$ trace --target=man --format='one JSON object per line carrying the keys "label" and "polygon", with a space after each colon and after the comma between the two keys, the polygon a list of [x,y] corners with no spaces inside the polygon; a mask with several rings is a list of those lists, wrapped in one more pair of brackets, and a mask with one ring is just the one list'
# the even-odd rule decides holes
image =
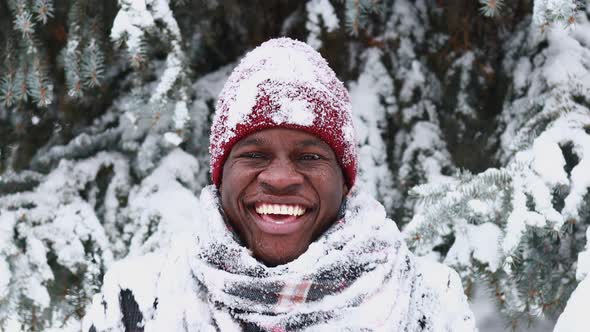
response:
{"label": "man", "polygon": [[[384,207],[355,188],[357,163],[349,97],[345,88],[318,53],[303,43],[282,38],[266,42],[248,54],[230,76],[219,97],[210,140],[212,185],[203,190],[200,198],[202,214],[199,231],[183,240],[165,256],[155,254],[117,264],[105,277],[102,293],[96,296],[84,322],[84,331],[453,331],[475,331],[475,323],[456,273],[442,265],[417,259],[407,249],[394,222],[386,218]],[[134,280],[124,271],[140,271],[141,280]]]}

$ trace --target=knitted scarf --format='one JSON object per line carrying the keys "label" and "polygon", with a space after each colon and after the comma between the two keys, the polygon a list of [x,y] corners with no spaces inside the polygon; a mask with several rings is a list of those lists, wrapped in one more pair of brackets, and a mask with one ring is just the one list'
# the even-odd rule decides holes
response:
{"label": "knitted scarf", "polygon": [[384,208],[370,197],[353,192],[349,194],[343,218],[336,222],[297,259],[287,264],[275,267],[267,267],[253,258],[249,250],[240,243],[236,236],[226,225],[219,211],[218,195],[214,187],[204,188],[201,198],[206,218],[207,227],[199,236],[199,248],[196,259],[192,260],[192,271],[207,297],[214,324],[222,331],[275,331],[343,329],[352,330],[404,330],[412,315],[410,302],[416,285],[414,264],[393,221],[386,218]]}

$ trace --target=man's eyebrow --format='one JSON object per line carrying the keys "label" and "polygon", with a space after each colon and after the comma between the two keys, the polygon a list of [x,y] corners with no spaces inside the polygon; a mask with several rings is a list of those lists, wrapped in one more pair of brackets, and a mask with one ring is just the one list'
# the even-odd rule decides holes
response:
{"label": "man's eyebrow", "polygon": [[235,148],[252,145],[256,146],[260,146],[264,144],[264,140],[261,139],[256,137],[249,137],[251,138],[246,138],[241,140],[235,144]]}
{"label": "man's eyebrow", "polygon": [[323,141],[319,139],[306,139],[296,143],[296,146],[301,147],[311,147],[330,148],[328,144]]}

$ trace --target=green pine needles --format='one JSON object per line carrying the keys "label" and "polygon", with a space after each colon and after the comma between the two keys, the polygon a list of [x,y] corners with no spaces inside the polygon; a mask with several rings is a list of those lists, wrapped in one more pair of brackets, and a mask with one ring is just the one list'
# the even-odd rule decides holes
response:
{"label": "green pine needles", "polygon": [[12,40],[7,41],[1,74],[0,95],[0,100],[7,107],[11,107],[19,103],[35,102],[38,107],[46,107],[53,101],[53,85],[48,75],[47,60],[47,52],[44,46],[38,41],[35,31],[47,23],[48,18],[53,17],[53,6],[51,1],[37,1],[33,2],[21,0],[11,0],[6,3],[14,16]]}

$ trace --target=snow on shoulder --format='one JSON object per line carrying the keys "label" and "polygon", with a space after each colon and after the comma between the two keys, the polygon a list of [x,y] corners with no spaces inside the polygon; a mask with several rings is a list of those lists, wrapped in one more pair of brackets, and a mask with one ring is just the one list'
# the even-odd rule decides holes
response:
{"label": "snow on shoulder", "polygon": [[[341,330],[413,331],[430,332],[476,332],[474,316],[470,311],[458,275],[448,267],[413,256],[406,247],[394,222],[386,218],[384,207],[369,196],[358,191],[349,197],[344,217],[315,241],[304,254],[292,262],[275,267],[267,267],[255,259],[247,248],[242,246],[225,224],[219,209],[219,201],[214,185],[203,189],[200,199],[201,212],[198,231],[179,234],[169,249],[159,248],[157,252],[128,258],[113,265],[106,274],[101,294],[96,295],[83,323],[84,331],[123,331],[130,326],[141,326],[144,331],[242,331],[244,325],[306,331]],[[281,296],[293,291],[293,286],[306,288],[296,302]]]}

